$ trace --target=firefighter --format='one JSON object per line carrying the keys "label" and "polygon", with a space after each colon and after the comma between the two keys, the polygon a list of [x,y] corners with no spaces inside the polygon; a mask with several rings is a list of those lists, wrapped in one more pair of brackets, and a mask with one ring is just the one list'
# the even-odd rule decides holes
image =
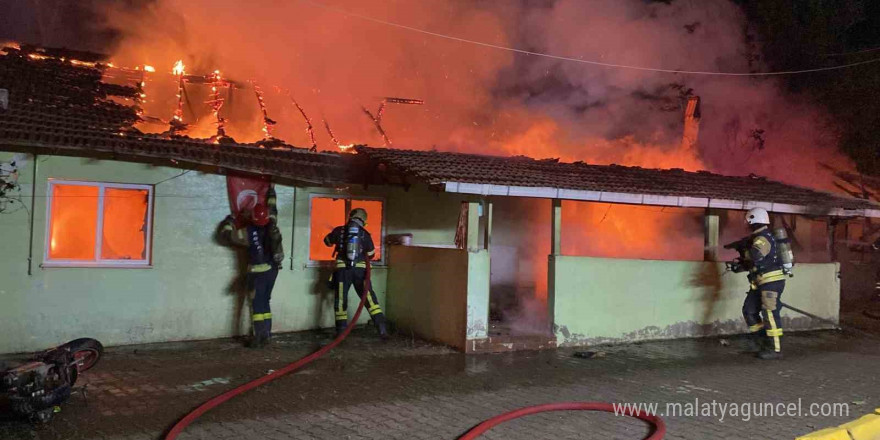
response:
{"label": "firefighter", "polygon": [[337,334],[341,333],[348,326],[347,299],[349,290],[353,285],[357,294],[361,299],[366,294],[366,307],[383,340],[387,338],[386,320],[374,291],[370,287],[369,292],[365,292],[366,260],[375,257],[375,247],[370,234],[365,228],[367,221],[367,213],[364,209],[356,208],[351,211],[346,225],[336,227],[323,239],[326,246],[335,248],[336,268],[330,283],[335,291],[335,325]]}
{"label": "firefighter", "polygon": [[746,240],[748,244],[748,250],[745,254],[746,264],[749,268],[750,289],[743,305],[743,314],[753,340],[758,348],[758,357],[765,360],[782,359],[781,338],[783,334],[780,315],[782,294],[785,286],[785,277],[782,264],[777,253],[777,241],[770,229],[769,213],[763,208],[753,208],[746,213],[746,222],[753,232]]}
{"label": "firefighter", "polygon": [[247,248],[248,264],[246,278],[247,288],[252,298],[253,337],[247,345],[252,348],[260,348],[271,343],[272,316],[270,306],[271,293],[284,257],[281,234],[277,226],[277,218],[276,197],[274,189],[270,187],[267,193],[267,205],[258,204],[251,210],[244,213],[247,223],[244,227],[236,228],[234,218],[228,215],[221,225],[221,238],[226,242],[233,245]]}

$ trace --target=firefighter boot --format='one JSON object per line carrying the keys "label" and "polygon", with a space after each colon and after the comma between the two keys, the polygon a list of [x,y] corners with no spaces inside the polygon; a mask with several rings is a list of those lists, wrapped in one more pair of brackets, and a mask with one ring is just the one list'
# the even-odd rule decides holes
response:
{"label": "firefighter boot", "polygon": [[272,322],[271,318],[269,318],[264,320],[264,344],[267,345],[271,345],[272,343],[272,335],[271,331],[272,327]]}
{"label": "firefighter boot", "polygon": [[338,320],[335,322],[336,334],[338,336],[340,335],[344,332],[348,325],[348,321],[346,320]]}
{"label": "firefighter boot", "polygon": [[373,321],[376,326],[380,336],[382,340],[387,340],[389,337],[387,330],[387,322],[383,313],[378,313],[372,316]]}
{"label": "firefighter boot", "polygon": [[247,344],[247,348],[254,348],[256,349],[265,347],[266,341],[264,331],[264,323],[261,321],[254,321],[254,333],[252,338]]}
{"label": "firefighter boot", "polygon": [[778,360],[783,358],[781,350],[781,337],[771,338],[773,337],[765,339],[765,345],[764,349],[760,351],[757,355],[758,358],[764,360]]}
{"label": "firefighter boot", "polygon": [[261,335],[254,335],[252,339],[246,344],[247,348],[257,349],[264,348],[267,343],[266,339]]}
{"label": "firefighter boot", "polygon": [[745,352],[757,354],[765,350],[766,340],[767,340],[766,331],[762,329],[762,330],[751,333],[748,335],[747,344]]}
{"label": "firefighter boot", "polygon": [[783,358],[782,351],[775,351],[771,349],[766,349],[758,353],[757,357],[762,360],[779,360]]}

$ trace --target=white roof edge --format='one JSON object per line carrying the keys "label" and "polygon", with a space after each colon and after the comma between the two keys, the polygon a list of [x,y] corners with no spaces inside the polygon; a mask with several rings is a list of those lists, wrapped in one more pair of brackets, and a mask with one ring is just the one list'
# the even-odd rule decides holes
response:
{"label": "white roof edge", "polygon": [[[447,181],[442,183],[446,192],[465,194],[544,198],[554,198],[578,201],[593,201],[610,203],[661,206],[709,208],[740,210],[762,207],[771,212],[789,214],[807,214],[812,210],[807,206],[749,200],[732,200],[681,196],[578,190],[547,187],[533,187],[489,184],[477,184]],[[825,215],[840,217],[863,217],[880,218],[880,209],[866,209],[848,210],[840,208],[834,208]]]}

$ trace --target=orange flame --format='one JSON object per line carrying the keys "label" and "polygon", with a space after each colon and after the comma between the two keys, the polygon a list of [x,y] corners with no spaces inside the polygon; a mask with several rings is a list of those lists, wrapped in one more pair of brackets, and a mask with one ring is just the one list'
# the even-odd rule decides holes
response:
{"label": "orange flame", "polygon": [[178,60],[175,64],[171,72],[175,75],[181,76],[184,75],[185,71],[185,67],[182,61],[183,60]]}

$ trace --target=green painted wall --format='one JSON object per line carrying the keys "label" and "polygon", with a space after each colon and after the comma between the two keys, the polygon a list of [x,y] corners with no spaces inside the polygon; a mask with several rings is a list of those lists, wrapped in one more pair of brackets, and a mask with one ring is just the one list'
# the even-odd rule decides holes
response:
{"label": "green painted wall", "polygon": [[[719,263],[641,260],[606,259],[583,257],[554,256],[551,261],[555,293],[555,327],[559,345],[586,345],[598,343],[701,336],[746,332],[741,310],[748,284],[744,274],[724,273],[724,265]],[[795,267],[795,278],[788,280],[782,299],[793,306],[834,321],[838,321],[840,289],[838,277],[839,265],[835,264],[802,264]],[[784,309],[783,314],[785,330],[824,328],[828,326]]]}
{"label": "green painted wall", "polygon": [[490,252],[484,249],[475,252],[470,250],[467,254],[468,260],[467,283],[467,316],[466,339],[471,340],[484,338],[488,337],[489,319],[490,271]]}
{"label": "green painted wall", "polygon": [[[215,227],[229,211],[224,176],[191,171],[180,176],[182,169],[133,163],[40,155],[37,175],[34,244],[34,274],[27,276],[29,222],[26,209],[0,215],[0,241],[4,246],[0,259],[0,335],[0,353],[40,349],[75,337],[92,336],[109,345],[212,338],[248,333],[250,324],[248,302],[235,282],[240,271],[237,253],[212,241]],[[299,188],[278,185],[279,222],[287,255],[285,269],[279,274],[272,300],[274,331],[285,332],[333,326],[332,292],[325,287],[332,268],[308,264],[309,194],[365,195],[384,198],[386,233],[413,233],[415,243],[452,246],[462,197],[429,191],[427,187],[416,185],[407,190],[399,187]],[[40,268],[45,242],[46,214],[46,186],[48,178],[127,183],[154,184],[173,177],[154,187],[153,268],[147,269],[65,268]],[[31,162],[20,164],[23,201],[29,206],[32,177]],[[384,307],[387,266],[377,266],[373,272],[374,287]],[[358,302],[353,290],[348,298],[352,315]],[[0,161],[10,160],[12,153],[0,152]],[[379,231],[372,231],[378,242]]]}
{"label": "green painted wall", "polygon": [[[34,275],[27,276],[29,223],[28,210],[14,208],[0,215],[0,305],[0,353],[35,350],[77,337],[95,337],[110,345],[213,338],[247,333],[250,323],[248,301],[234,283],[241,270],[236,252],[213,242],[214,227],[228,212],[225,177],[169,167],[79,158],[40,156],[36,180],[31,174],[31,162],[20,163],[23,202],[30,207],[31,183],[35,181]],[[490,257],[487,250],[468,252],[441,248],[453,246],[461,201],[478,201],[477,197],[433,192],[424,186],[401,187],[299,188],[278,185],[279,221],[288,258],[277,282],[272,303],[276,332],[333,326],[332,293],[325,285],[332,268],[308,264],[309,194],[365,195],[385,199],[385,234],[413,233],[413,244],[438,247],[393,250],[388,265],[374,268],[374,288],[393,319],[415,329],[414,315],[425,315],[424,310],[441,310],[437,316],[449,322],[429,320],[425,336],[448,343],[487,337]],[[555,315],[560,342],[569,344],[742,332],[740,310],[745,288],[744,276],[720,275],[720,265],[694,262],[614,260],[579,257],[552,257]],[[47,182],[48,178],[147,184],[155,184],[152,269],[40,268],[45,244]],[[791,304],[837,320],[839,295],[836,265],[800,265],[783,298]],[[815,328],[816,324],[787,313],[787,328]],[[390,275],[391,304],[385,304],[386,281]],[[350,312],[357,304],[354,293],[350,293]],[[0,152],[0,161],[9,160],[13,154]],[[442,297],[452,291],[467,295]]]}
{"label": "green painted wall", "polygon": [[464,350],[467,321],[466,311],[468,304],[468,277],[462,275],[468,273],[468,254],[465,250],[406,246],[392,246],[390,250],[390,265],[388,279],[389,294],[387,304],[388,317],[401,329],[412,332],[420,337]]}

